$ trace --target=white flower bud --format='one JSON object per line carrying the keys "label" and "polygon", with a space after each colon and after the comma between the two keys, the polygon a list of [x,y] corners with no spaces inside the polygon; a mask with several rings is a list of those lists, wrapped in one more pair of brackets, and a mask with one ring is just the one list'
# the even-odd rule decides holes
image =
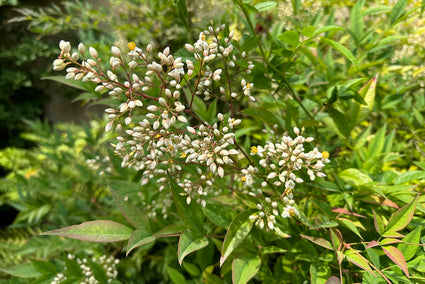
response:
{"label": "white flower bud", "polygon": [[61,40],[59,44],[59,46],[62,52],[65,54],[69,53],[71,48],[70,42],[67,42],[63,40]]}
{"label": "white flower bud", "polygon": [[158,107],[154,105],[149,105],[147,108],[148,110],[154,112],[158,110]]}
{"label": "white flower bud", "polygon": [[122,103],[119,108],[119,111],[122,113],[128,110],[129,107],[127,103]]}
{"label": "white flower bud", "polygon": [[163,106],[167,106],[167,102],[166,101],[164,98],[160,97],[158,100],[159,104]]}
{"label": "white flower bud", "polygon": [[105,132],[109,132],[112,128],[113,124],[113,121],[111,121],[107,123],[105,127]]}
{"label": "white flower bud", "polygon": [[78,51],[79,51],[81,55],[84,55],[86,51],[86,49],[83,43],[79,43],[78,47]]}
{"label": "white flower bud", "polygon": [[112,46],[111,48],[111,52],[112,52],[114,56],[119,57],[121,56],[121,52],[119,48],[115,46]]}
{"label": "white flower bud", "polygon": [[191,45],[187,43],[185,45],[186,50],[190,52],[194,52],[194,47]]}
{"label": "white flower bud", "polygon": [[98,54],[95,48],[91,47],[89,47],[89,51],[90,55],[94,58],[97,58],[98,56]]}
{"label": "white flower bud", "polygon": [[187,119],[183,116],[178,116],[177,118],[180,122],[187,123]]}

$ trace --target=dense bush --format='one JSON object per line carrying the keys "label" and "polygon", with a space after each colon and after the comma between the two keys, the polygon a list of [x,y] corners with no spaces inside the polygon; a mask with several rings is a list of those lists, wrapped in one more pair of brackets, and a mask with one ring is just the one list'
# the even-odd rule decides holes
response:
{"label": "dense bush", "polygon": [[[105,45],[72,44],[64,39],[59,42],[60,53],[53,63],[53,70],[65,70],[69,85],[81,81],[96,92],[78,97],[107,105],[105,121],[82,128],[59,125],[55,131],[33,123],[34,134],[27,136],[38,142],[39,148],[29,151],[9,149],[2,152],[1,163],[14,171],[5,179],[11,202],[20,211],[15,226],[29,224],[33,230],[45,236],[32,236],[23,250],[9,246],[20,264],[1,269],[6,273],[40,283],[141,283],[164,282],[185,283],[246,283],[250,282],[295,283],[425,283],[421,233],[423,222],[422,192],[425,175],[423,132],[424,111],[423,20],[421,2],[402,0],[392,3],[361,0],[348,3],[320,1],[248,1],[234,0],[221,18],[216,20],[193,41],[184,38],[197,30],[185,1],[176,1],[175,17],[188,32],[170,44],[166,29],[141,40],[126,29],[107,53]],[[33,250],[40,244],[47,246],[42,252]],[[102,136],[101,123],[109,134]]]}

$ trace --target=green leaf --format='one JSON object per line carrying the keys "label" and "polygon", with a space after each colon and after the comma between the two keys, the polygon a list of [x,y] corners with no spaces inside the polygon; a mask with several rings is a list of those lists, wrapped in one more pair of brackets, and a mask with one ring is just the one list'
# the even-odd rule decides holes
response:
{"label": "green leaf", "polygon": [[262,108],[249,108],[242,110],[242,114],[243,113],[252,117],[257,120],[259,120],[272,126],[276,124],[280,125],[279,121],[274,114],[266,109]]}
{"label": "green leaf", "polygon": [[417,197],[408,204],[396,211],[390,218],[386,227],[385,228],[385,234],[387,235],[391,235],[391,233],[396,232],[404,228],[409,224],[413,217],[416,207],[418,201],[418,197]]}
{"label": "green leaf", "polygon": [[362,12],[362,8],[364,4],[364,0],[358,0],[360,1],[356,1],[356,3],[353,7],[351,11],[350,20],[350,28],[351,30],[354,34],[356,41],[359,41],[362,36],[364,28],[363,16]]}
{"label": "green leaf", "polygon": [[96,242],[113,242],[127,240],[130,236],[133,230],[122,224],[113,221],[107,220],[96,220],[82,223],[82,224],[70,226],[64,228],[41,233],[41,235],[53,235],[65,237],[87,241]]}
{"label": "green leaf", "polygon": [[75,102],[83,100],[94,100],[99,98],[96,94],[89,92],[85,92],[81,94],[76,97],[72,102]]}
{"label": "green leaf", "polygon": [[241,46],[241,49],[244,51],[249,52],[253,50],[257,47],[257,42],[255,37],[253,36],[245,38]]}
{"label": "green leaf", "polygon": [[126,256],[130,255],[129,254],[133,249],[146,244],[154,242],[156,239],[151,233],[144,228],[140,228],[140,229],[135,230],[131,235],[128,242],[126,252]]}
{"label": "green leaf", "polygon": [[277,37],[277,38],[283,42],[295,47],[299,44],[299,33],[293,30],[289,30],[287,31],[286,31],[282,34]]}
{"label": "green leaf", "polygon": [[344,28],[339,26],[323,26],[325,27],[317,28],[315,31],[313,35],[314,36],[321,35],[319,34],[327,32],[331,31],[344,30]]}
{"label": "green leaf", "polygon": [[56,267],[53,263],[44,261],[36,260],[31,260],[31,261],[34,265],[34,266],[37,270],[38,271],[44,275],[47,275],[54,274],[57,272],[57,268]]}
{"label": "green leaf", "polygon": [[122,214],[129,223],[130,223],[137,228],[144,228],[142,229],[149,231],[147,232],[152,232],[150,223],[148,218],[143,212],[143,211],[129,202],[124,200],[118,193],[111,188],[110,188],[113,198],[115,202],[119,208]]}
{"label": "green leaf", "polygon": [[169,266],[166,266],[166,271],[168,275],[173,283],[178,284],[187,283],[185,277],[177,270]]}
{"label": "green leaf", "polygon": [[180,236],[179,242],[178,245],[178,261],[180,265],[182,265],[183,259],[189,254],[205,247],[209,244],[209,242],[207,238],[203,237],[195,239],[190,232],[191,231],[185,230]]}
{"label": "green leaf", "polygon": [[385,13],[390,11],[391,9],[392,11],[392,7],[387,5],[377,5],[368,8],[363,12],[363,16],[365,16],[379,14]]}
{"label": "green leaf", "polygon": [[188,24],[188,20],[187,19],[189,18],[188,13],[186,2],[186,0],[175,0],[175,3],[177,7],[177,10],[180,16],[180,18],[184,25],[188,30],[190,29]]}
{"label": "green leaf", "polygon": [[418,226],[412,231],[403,238],[402,241],[403,243],[398,244],[398,248],[402,253],[406,261],[408,261],[414,257],[419,247],[419,244],[421,235],[421,231],[422,227]]}
{"label": "green leaf", "polygon": [[379,215],[372,209],[373,214],[374,218],[374,226],[378,234],[382,235],[383,231],[384,233],[385,226],[382,217]]}
{"label": "green leaf", "polygon": [[248,253],[240,255],[235,258],[232,263],[232,284],[245,284],[257,274],[260,268],[261,262],[260,257],[254,254]]}
{"label": "green leaf", "polygon": [[15,266],[7,268],[0,268],[0,270],[4,272],[5,273],[21,278],[36,278],[42,276],[42,275],[43,274],[38,271],[33,263],[24,263],[26,264],[22,264]]}
{"label": "green leaf", "polygon": [[345,218],[338,218],[337,220],[347,227],[350,230],[362,239],[364,239],[363,238],[357,228],[353,221],[350,220]]}
{"label": "green leaf", "polygon": [[258,10],[256,11],[261,12],[269,10],[273,8],[277,5],[277,2],[275,1],[266,1],[255,4],[254,7]]}
{"label": "green leaf", "polygon": [[224,262],[227,258],[232,252],[240,243],[243,240],[248,236],[253,226],[254,220],[249,219],[249,216],[255,211],[251,210],[247,210],[240,213],[234,218],[227,232],[223,243],[220,261],[220,266],[222,266]]}
{"label": "green leaf", "polygon": [[279,253],[283,253],[287,251],[287,250],[274,246],[269,246],[262,248],[261,251],[262,254],[266,254]]}
{"label": "green leaf", "polygon": [[169,182],[175,204],[177,209],[177,213],[184,223],[190,228],[192,233],[196,235],[195,238],[202,236],[204,231],[203,224],[203,215],[202,211],[199,206],[196,202],[192,202],[187,205],[186,198],[181,195],[185,193],[177,184],[169,174]]}
{"label": "green leaf", "polygon": [[301,234],[300,236],[318,245],[328,249],[331,250],[333,250],[332,244],[328,241],[322,238],[315,237],[304,235]]}
{"label": "green leaf", "polygon": [[310,266],[310,283],[319,284],[328,284],[327,280],[330,276],[331,274],[331,270],[329,266],[325,264],[319,263],[312,263]]}
{"label": "green leaf", "polygon": [[232,220],[232,216],[231,212],[226,208],[228,207],[223,207],[223,205],[216,204],[211,202],[208,202],[206,206],[201,208],[206,217],[213,223],[218,226],[220,226],[224,228],[228,228]]}
{"label": "green leaf", "polygon": [[361,255],[355,250],[348,250],[344,252],[344,255],[347,259],[350,262],[366,271],[375,275],[373,271],[369,265],[369,261]]}
{"label": "green leaf", "polygon": [[371,159],[377,157],[382,154],[382,150],[384,149],[385,141],[386,124],[384,124],[378,131],[370,142],[368,148],[368,159]]}
{"label": "green leaf", "polygon": [[351,52],[351,51],[338,42],[322,37],[321,38],[320,40],[325,43],[339,52],[345,57],[352,63],[357,66],[358,64],[357,60]]}
{"label": "green leaf", "polygon": [[403,13],[403,11],[406,6],[408,2],[408,0],[399,0],[394,6],[390,14],[390,22],[392,26],[399,18],[400,18]]}
{"label": "green leaf", "polygon": [[404,257],[400,250],[395,247],[391,246],[384,246],[382,248],[385,254],[403,271],[408,278],[410,277],[409,274],[405,258]]}
{"label": "green leaf", "polygon": [[87,91],[87,88],[83,87],[85,86],[83,82],[78,80],[70,80],[66,79],[64,76],[45,76],[47,77],[43,77],[42,80],[50,80],[72,87],[80,90]]}
{"label": "green leaf", "polygon": [[409,171],[402,173],[395,178],[394,183],[395,184],[401,184],[409,182],[416,180],[420,180],[425,179],[425,171],[420,171],[416,170],[414,171]]}
{"label": "green leaf", "polygon": [[346,182],[351,182],[355,184],[356,185],[361,185],[366,184],[372,182],[372,180],[369,175],[355,168],[349,168],[339,172],[338,176]]}
{"label": "green leaf", "polygon": [[306,37],[310,38],[314,36],[316,29],[315,27],[310,25],[311,26],[306,26],[308,27],[303,28],[301,33]]}
{"label": "green leaf", "polygon": [[349,121],[345,115],[330,105],[329,105],[327,109],[328,112],[333,121],[338,129],[338,130],[344,137],[348,137],[351,131],[351,126]]}
{"label": "green leaf", "polygon": [[371,126],[370,126],[365,130],[361,131],[355,138],[353,144],[353,149],[357,150],[363,147],[364,145],[367,141],[367,139],[370,134],[371,130]]}

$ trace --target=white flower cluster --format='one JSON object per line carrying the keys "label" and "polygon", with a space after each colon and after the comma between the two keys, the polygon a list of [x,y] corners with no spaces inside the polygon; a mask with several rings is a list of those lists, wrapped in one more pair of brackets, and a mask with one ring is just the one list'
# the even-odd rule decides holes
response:
{"label": "white flower cluster", "polygon": [[[151,218],[160,215],[165,219],[168,215],[168,208],[173,204],[170,191],[162,189],[167,188],[170,175],[181,188],[187,204],[194,201],[205,207],[208,197],[238,189],[232,187],[225,189],[217,184],[222,180],[231,184],[238,175],[245,188],[256,188],[260,178],[262,187],[284,187],[278,194],[271,195],[269,191],[248,192],[258,199],[258,212],[251,217],[259,227],[269,230],[275,229],[276,217],[287,217],[297,215],[292,194],[295,184],[304,182],[295,172],[305,168],[311,180],[325,175],[322,171],[323,165],[329,161],[327,152],[320,153],[317,148],[305,154],[303,142],[311,142],[313,138],[304,138],[298,129],[294,129],[297,136],[294,140],[285,134],[278,143],[267,142],[265,146],[253,146],[250,153],[261,157],[259,164],[262,170],[251,161],[248,155],[236,141],[236,128],[243,122],[238,118],[239,104],[243,101],[250,103],[255,102],[254,84],[238,76],[249,73],[254,66],[244,51],[239,54],[245,63],[240,66],[232,43],[233,31],[226,36],[224,26],[216,28],[211,27],[200,33],[199,38],[195,43],[185,45],[184,59],[173,55],[168,47],[154,55],[151,43],[143,50],[130,41],[127,57],[116,45],[111,48],[112,56],[106,69],[96,50],[90,47],[86,56],[86,46],[79,44],[77,53],[71,53],[70,42],[60,41],[61,54],[53,63],[55,71],[66,69],[68,79],[91,81],[97,83],[96,92],[106,92],[121,103],[105,109],[109,120],[105,128],[107,132],[115,130],[118,134],[113,145],[115,151],[122,159],[121,167],[129,167],[142,172],[141,186],[156,181],[155,198],[140,193],[141,202]],[[203,103],[206,111],[214,110],[218,103],[228,112],[225,116],[221,113],[204,115],[198,105]],[[96,161],[87,161],[92,167],[96,167]],[[215,99],[214,103],[202,102]]]}
{"label": "white flower cluster", "polygon": [[[98,258],[94,257],[92,258],[92,262],[96,263],[101,265],[105,272],[108,278],[107,283],[110,283],[117,278],[118,272],[116,269],[116,265],[120,262],[112,256],[107,257],[106,255],[103,255]],[[93,271],[88,264],[90,262],[85,258],[81,259],[72,254],[68,254],[67,257],[70,260],[75,260],[79,266],[83,274],[84,279],[79,283],[84,284],[97,284],[101,283],[95,278]],[[57,284],[61,283],[67,279],[66,275],[60,271],[55,277],[51,284]],[[65,269],[66,272],[66,266]]]}
{"label": "white flower cluster", "polygon": [[109,156],[99,157],[101,156],[97,155],[95,157],[91,159],[87,159],[86,162],[90,169],[96,172],[99,176],[103,176],[111,174],[112,170],[110,166],[109,167],[110,161],[110,160]]}
{"label": "white flower cluster", "polygon": [[278,186],[284,185],[285,189],[289,188],[293,189],[296,183],[302,183],[304,180],[297,176],[295,172],[300,170],[306,167],[310,180],[314,181],[316,176],[321,177],[327,176],[322,171],[325,164],[329,162],[329,153],[325,152],[321,153],[315,148],[307,153],[305,153],[304,144],[306,142],[311,142],[315,139],[311,137],[304,138],[299,129],[295,127],[294,131],[297,137],[293,139],[287,135],[283,135],[279,143],[267,142],[265,146],[253,146],[251,149],[251,154],[256,154],[262,158],[259,162],[259,164],[270,172],[267,176],[267,180],[273,182],[273,185]]}
{"label": "white flower cluster", "polygon": [[293,131],[297,136],[293,139],[287,135],[283,135],[279,142],[268,142],[263,146],[251,146],[251,155],[256,155],[260,157],[259,164],[266,173],[266,175],[259,174],[258,168],[251,166],[241,171],[241,181],[250,187],[255,186],[256,179],[262,180],[261,185],[264,188],[271,186],[276,189],[279,198],[267,195],[260,189],[256,189],[246,192],[257,199],[259,203],[256,206],[259,211],[252,215],[250,217],[260,229],[275,230],[276,217],[280,216],[286,218],[298,215],[298,212],[295,206],[294,196],[293,192],[296,184],[303,183],[304,181],[297,172],[304,169],[312,182],[318,177],[324,177],[323,168],[329,161],[329,153],[325,151],[320,153],[316,148],[306,153],[303,143],[315,140],[311,137],[302,137],[303,130],[300,131],[296,126]]}
{"label": "white flower cluster", "polygon": [[[168,47],[155,55],[151,43],[143,50],[131,41],[128,45],[128,61],[118,46],[111,47],[112,56],[109,61],[110,69],[106,70],[96,50],[92,46],[87,49],[81,42],[78,46],[78,53],[71,53],[71,44],[62,40],[59,45],[61,50],[60,57],[53,62],[54,71],[66,69],[68,79],[91,81],[98,84],[94,91],[105,93],[122,101],[118,106],[105,108],[109,121],[104,129],[108,132],[114,130],[118,131],[117,143],[113,144],[116,153],[122,157],[122,167],[130,167],[143,172],[140,184],[145,185],[155,178],[160,193],[168,184],[168,174],[172,174],[174,178],[184,189],[188,205],[193,199],[205,207],[207,194],[215,194],[213,183],[216,177],[223,178],[233,172],[235,159],[242,153],[235,145],[235,128],[242,121],[234,117],[233,104],[247,98],[249,102],[254,102],[253,84],[237,77],[249,73],[254,66],[251,61],[247,60],[245,51],[239,55],[249,64],[243,67],[238,65],[232,42],[233,32],[223,36],[225,25],[215,28],[211,27],[199,34],[199,39],[193,44],[186,44],[185,48],[191,55],[183,59],[173,55]],[[227,103],[231,111],[230,117],[219,113],[214,121],[206,122],[193,110],[198,96],[205,101],[212,99]],[[164,211],[168,203],[164,201],[162,205],[152,205],[152,216],[160,212],[164,216],[168,215]],[[187,165],[193,167],[200,175],[189,180],[184,170]],[[240,79],[240,88],[229,80]],[[87,161],[92,167],[96,167],[96,161]]]}

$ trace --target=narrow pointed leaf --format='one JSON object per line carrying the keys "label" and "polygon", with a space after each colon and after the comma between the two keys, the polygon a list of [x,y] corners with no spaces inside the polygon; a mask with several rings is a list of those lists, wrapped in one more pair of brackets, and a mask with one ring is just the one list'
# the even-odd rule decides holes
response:
{"label": "narrow pointed leaf", "polygon": [[322,33],[331,31],[344,30],[344,28],[340,26],[323,26],[325,27],[317,28],[315,31],[313,35],[314,36],[320,35]]}
{"label": "narrow pointed leaf", "polygon": [[260,268],[261,262],[260,257],[254,254],[244,254],[235,258],[232,263],[232,284],[245,284],[257,274]]}
{"label": "narrow pointed leaf", "polygon": [[137,228],[143,228],[150,232],[151,232],[151,228],[150,223],[148,217],[144,214],[142,210],[129,202],[124,200],[116,191],[111,188],[110,190],[112,194],[114,200],[123,215],[127,221]]}
{"label": "narrow pointed leaf", "polygon": [[186,230],[181,235],[179,240],[178,249],[178,260],[180,265],[182,265],[183,259],[189,254],[193,252],[201,249],[207,246],[209,243],[208,239],[204,237],[198,238],[195,239],[190,232]]}
{"label": "narrow pointed leaf", "polygon": [[408,261],[413,258],[413,257],[416,253],[419,247],[419,243],[421,235],[421,229],[422,229],[419,225],[418,227],[408,234],[402,239],[402,243],[398,245],[398,248],[402,253],[406,260],[407,261]]}
{"label": "narrow pointed leaf", "polygon": [[394,184],[400,184],[413,181],[416,180],[421,180],[425,179],[425,171],[409,171],[402,173],[394,179]]}
{"label": "narrow pointed leaf", "polygon": [[354,251],[348,250],[350,251],[346,251],[344,254],[348,261],[355,265],[372,274],[375,275],[372,269],[369,264],[370,262],[365,258],[361,255],[355,251]]}
{"label": "narrow pointed leaf", "polygon": [[371,158],[378,157],[376,156],[380,155],[383,149],[385,144],[385,140],[386,124],[384,124],[384,126],[380,128],[373,138],[370,142],[368,149],[368,157]]}
{"label": "narrow pointed leaf", "polygon": [[325,43],[339,52],[345,57],[352,63],[357,66],[358,64],[357,60],[356,59],[350,50],[349,50],[344,46],[338,42],[322,37],[320,40]]}
{"label": "narrow pointed leaf", "polygon": [[169,181],[175,205],[177,209],[177,213],[184,223],[190,228],[193,233],[197,235],[196,237],[200,237],[203,233],[204,229],[203,228],[203,223],[202,218],[204,215],[201,210],[199,205],[195,202],[191,202],[190,204],[187,204],[186,197],[181,195],[185,193],[177,184],[171,176],[169,176]]}
{"label": "narrow pointed leaf", "polygon": [[407,266],[406,261],[401,251],[395,247],[391,246],[384,246],[386,247],[382,247],[382,248],[384,252],[396,265],[400,267],[400,268],[408,278],[410,278]]}
{"label": "narrow pointed leaf", "polygon": [[287,251],[287,250],[274,246],[266,246],[268,247],[264,247],[261,251],[262,254],[266,254],[279,253],[283,253]]}
{"label": "narrow pointed leaf", "polygon": [[5,268],[1,268],[0,271],[20,278],[36,278],[41,276],[42,274],[38,271],[33,263],[24,263],[26,264],[21,264],[11,267]]}
{"label": "narrow pointed leaf", "polygon": [[306,239],[320,246],[321,246],[330,250],[333,250],[332,244],[328,241],[322,238],[314,237],[300,234],[301,237]]}
{"label": "narrow pointed leaf", "polygon": [[416,207],[417,201],[418,203],[418,198],[415,198],[412,202],[406,205],[398,210],[391,216],[385,229],[385,234],[388,235],[394,232],[398,232],[400,230],[404,228],[409,224],[413,217]]}
{"label": "narrow pointed leaf", "polygon": [[150,232],[145,229],[141,228],[134,231],[131,235],[128,242],[126,251],[126,255],[128,255],[133,249],[138,247],[155,241],[156,239]]}
{"label": "narrow pointed leaf", "polygon": [[222,251],[222,255],[220,259],[220,266],[222,266],[224,262],[231,253],[240,243],[243,240],[248,236],[253,226],[254,220],[249,219],[249,216],[255,211],[249,210],[240,213],[235,217],[230,225],[225,237],[223,244]]}
{"label": "narrow pointed leaf", "polygon": [[42,235],[53,235],[65,237],[87,241],[96,242],[112,242],[121,241],[129,239],[130,235],[132,234],[133,230],[122,224],[113,221],[107,220],[97,220],[93,221],[85,222],[81,224],[67,227],[42,233]]}
{"label": "narrow pointed leaf", "polygon": [[392,26],[400,17],[403,13],[403,11],[407,4],[408,0],[399,0],[394,6],[390,14],[390,20]]}
{"label": "narrow pointed leaf", "polygon": [[380,240],[380,245],[387,245],[396,243],[400,243],[401,241],[401,240],[394,238],[384,238],[381,242]]}
{"label": "narrow pointed leaf", "polygon": [[364,26],[363,19],[362,9],[364,0],[360,0],[356,2],[351,11],[350,20],[350,28],[351,30],[354,34],[356,38],[356,41],[359,41],[363,33]]}
{"label": "narrow pointed leaf", "polygon": [[345,218],[338,218],[338,221],[342,223],[344,225],[350,230],[362,239],[364,239],[363,238],[357,228],[353,221],[350,220]]}

